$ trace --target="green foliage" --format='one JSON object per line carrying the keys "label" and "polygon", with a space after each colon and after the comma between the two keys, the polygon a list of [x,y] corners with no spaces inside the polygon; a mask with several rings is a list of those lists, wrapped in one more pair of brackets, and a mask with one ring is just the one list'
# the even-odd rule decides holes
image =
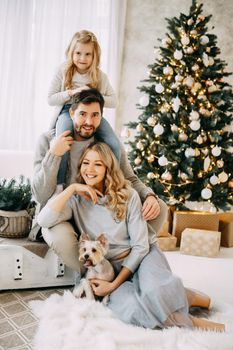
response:
{"label": "green foliage", "polygon": [[28,209],[34,207],[36,203],[32,199],[32,195],[30,183],[29,179],[28,179],[21,175],[18,179],[14,178],[9,180],[5,179],[0,179],[0,210],[11,211],[16,211]]}
{"label": "green foliage", "polygon": [[233,133],[225,129],[233,123],[233,95],[231,85],[224,79],[232,73],[225,71],[227,64],[219,58],[220,50],[217,46],[217,36],[209,33],[207,25],[212,17],[202,15],[202,5],[193,0],[189,14],[180,14],[179,18],[175,17],[167,20],[169,31],[164,39],[160,41],[159,54],[154,63],[149,65],[149,78],[143,81],[144,85],[139,87],[142,97],[137,106],[141,113],[138,121],[127,124],[129,128],[135,130],[134,137],[128,142],[131,147],[129,154],[130,160],[135,170],[144,183],[149,186],[162,198],[169,204],[183,209],[187,201],[201,201],[205,200],[211,203],[218,209],[228,210],[233,203],[233,157],[231,147],[233,147]]}

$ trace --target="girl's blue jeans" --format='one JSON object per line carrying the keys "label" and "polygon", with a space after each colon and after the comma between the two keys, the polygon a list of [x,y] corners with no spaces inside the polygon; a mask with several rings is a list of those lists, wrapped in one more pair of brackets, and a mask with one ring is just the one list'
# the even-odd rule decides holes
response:
{"label": "girl's blue jeans", "polygon": [[[120,143],[115,133],[110,125],[107,120],[102,117],[100,125],[95,133],[95,139],[103,142],[109,145],[118,161],[120,161]],[[56,127],[56,136],[58,136],[65,131],[70,130],[71,132],[71,136],[73,136],[73,123],[69,113],[70,104],[65,104],[57,120]],[[66,184],[66,173],[67,171],[69,155],[67,151],[62,157],[57,177],[57,184]]]}

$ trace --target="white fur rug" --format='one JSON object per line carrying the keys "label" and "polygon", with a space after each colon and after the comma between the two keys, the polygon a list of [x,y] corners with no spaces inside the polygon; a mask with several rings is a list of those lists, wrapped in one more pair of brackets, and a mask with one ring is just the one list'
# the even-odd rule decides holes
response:
{"label": "white fur rug", "polygon": [[[56,294],[51,295],[46,301],[32,301],[30,304],[35,314],[40,320],[38,330],[34,340],[34,350],[124,350],[152,350],[156,349],[171,350],[210,350],[233,350],[233,334],[210,332],[193,331],[185,329],[176,328],[172,328],[165,330],[150,330],[127,325],[115,318],[111,311],[98,302],[74,298],[70,291],[66,291],[63,296]],[[220,304],[214,303],[214,311],[209,319],[221,322],[233,322],[233,306],[226,304]]]}

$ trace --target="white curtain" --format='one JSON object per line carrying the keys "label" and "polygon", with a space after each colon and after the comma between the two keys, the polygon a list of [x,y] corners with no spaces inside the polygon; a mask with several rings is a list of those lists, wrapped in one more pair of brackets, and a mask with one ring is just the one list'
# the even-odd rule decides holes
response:
{"label": "white curtain", "polygon": [[[126,0],[4,0],[0,0],[0,65],[1,69],[0,86],[0,149],[19,150],[34,150],[37,138],[42,132],[48,130],[52,109],[47,103],[47,94],[49,85],[56,68],[65,58],[64,52],[74,33],[82,29],[87,29],[92,31],[96,34],[102,50],[101,63],[102,70],[108,74],[111,83],[117,93],[119,79],[123,41],[126,4]],[[108,108],[105,115],[114,128],[114,114]]]}

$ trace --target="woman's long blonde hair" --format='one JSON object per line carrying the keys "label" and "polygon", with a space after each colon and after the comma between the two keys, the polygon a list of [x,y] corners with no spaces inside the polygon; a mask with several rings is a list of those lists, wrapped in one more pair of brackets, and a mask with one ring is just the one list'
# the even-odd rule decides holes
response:
{"label": "woman's long blonde hair", "polygon": [[77,182],[84,183],[84,181],[81,175],[80,170],[83,161],[87,153],[91,150],[98,152],[101,159],[106,167],[106,173],[104,182],[105,194],[108,199],[106,205],[113,213],[114,218],[118,220],[122,220],[126,217],[127,203],[129,197],[130,191],[131,186],[128,180],[125,179],[123,174],[114,155],[109,146],[104,143],[100,142],[94,142],[88,146],[81,157],[78,169]]}
{"label": "woman's long blonde hair", "polygon": [[74,34],[69,45],[66,50],[66,59],[65,82],[65,89],[72,89],[72,79],[74,74],[76,70],[76,67],[73,62],[73,54],[75,47],[77,43],[81,43],[86,44],[93,43],[93,60],[91,65],[89,69],[89,72],[91,83],[89,84],[91,88],[95,88],[99,89],[99,66],[100,62],[101,50],[98,42],[96,36],[91,32],[86,30],[82,30]]}

